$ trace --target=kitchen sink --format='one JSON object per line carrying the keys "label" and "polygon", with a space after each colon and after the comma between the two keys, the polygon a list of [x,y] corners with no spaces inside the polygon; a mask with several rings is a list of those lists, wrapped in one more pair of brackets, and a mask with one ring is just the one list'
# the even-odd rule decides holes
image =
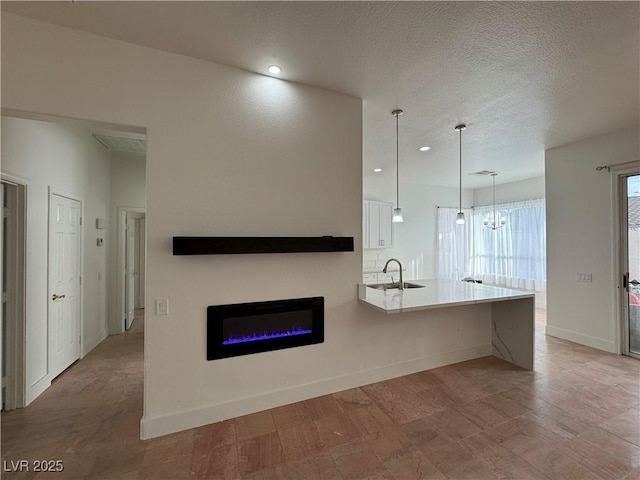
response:
{"label": "kitchen sink", "polygon": [[[373,284],[365,285],[368,287],[380,290],[399,289],[401,283],[397,282],[391,283]],[[403,282],[403,288],[406,289],[419,288],[423,288],[426,286],[407,282]]]}

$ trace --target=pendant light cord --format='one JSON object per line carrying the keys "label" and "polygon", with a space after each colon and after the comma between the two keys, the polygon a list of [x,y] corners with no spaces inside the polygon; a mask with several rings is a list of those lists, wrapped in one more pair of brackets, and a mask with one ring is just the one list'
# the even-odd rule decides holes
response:
{"label": "pendant light cord", "polygon": [[497,225],[496,210],[495,191],[495,178],[496,174],[494,174],[492,175],[493,183],[493,220],[494,226]]}
{"label": "pendant light cord", "polygon": [[398,125],[399,121],[399,115],[400,114],[396,113],[396,162],[397,170],[396,175],[397,185],[396,194],[397,192],[396,204],[396,208],[400,208],[399,205],[399,129]]}
{"label": "pendant light cord", "polygon": [[462,212],[462,145],[461,140],[462,132],[462,128],[460,128],[459,131],[460,144],[459,147],[460,159],[459,180],[459,186],[460,184],[459,193],[459,211]]}

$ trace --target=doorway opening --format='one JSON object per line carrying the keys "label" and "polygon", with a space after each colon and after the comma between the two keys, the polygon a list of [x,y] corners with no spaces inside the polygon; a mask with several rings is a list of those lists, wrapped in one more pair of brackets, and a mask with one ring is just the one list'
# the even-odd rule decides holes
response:
{"label": "doorway opening", "polygon": [[2,253],[2,279],[1,338],[0,347],[2,362],[2,410],[5,411],[23,407],[25,403],[25,363],[24,359],[25,319],[25,259],[26,185],[12,180],[3,174],[1,185],[0,198],[2,209],[2,219],[0,240]]}
{"label": "doorway opening", "polygon": [[620,227],[620,264],[622,275],[622,283],[620,304],[623,338],[623,354],[640,359],[640,174],[636,172],[630,173],[623,173],[619,175]]}
{"label": "doorway opening", "polygon": [[[2,403],[5,410],[28,406],[51,386],[52,381],[63,371],[75,369],[83,362],[78,362],[114,333],[124,333],[124,327],[113,329],[115,316],[122,323],[120,308],[120,283],[116,277],[119,263],[118,210],[119,205],[129,205],[143,213],[146,207],[146,134],[144,129],[37,114],[2,110],[2,206],[8,217],[2,219],[0,235],[3,298],[0,321],[0,357],[2,361]],[[144,267],[142,263],[135,268],[134,305],[141,319],[144,305]],[[139,214],[135,221],[137,243],[133,258],[145,259],[146,220]],[[69,250],[80,252],[66,265],[64,259]],[[142,372],[142,353],[136,359]],[[74,232],[64,230],[72,223]],[[74,289],[68,290],[66,283],[73,283]],[[136,341],[136,348],[142,348],[142,341]],[[143,319],[138,330],[142,333]],[[65,242],[56,241],[65,236]]]}
{"label": "doorway opening", "polygon": [[118,207],[119,269],[118,277],[120,301],[121,333],[130,329],[136,317],[136,310],[144,309],[145,303],[146,242],[146,214],[144,208],[136,207]]}

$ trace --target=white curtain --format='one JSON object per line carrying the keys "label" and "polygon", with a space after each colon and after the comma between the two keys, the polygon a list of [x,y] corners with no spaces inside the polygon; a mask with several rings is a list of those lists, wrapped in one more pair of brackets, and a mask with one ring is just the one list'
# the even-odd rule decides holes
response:
{"label": "white curtain", "polygon": [[484,219],[493,219],[493,205],[474,207],[474,234],[473,251],[471,257],[471,268],[474,278],[482,280],[486,283],[522,289],[542,291],[546,289],[546,254],[545,207],[543,198],[526,201],[496,204],[497,218],[504,217],[507,221],[502,227],[494,230],[483,225]]}
{"label": "white curtain", "polygon": [[472,225],[471,219],[473,214],[472,209],[463,209],[466,221],[464,225],[455,224],[458,208],[438,207],[437,218],[438,275],[441,278],[449,278],[459,280],[471,275],[471,250],[473,238],[471,233]]}
{"label": "white curtain", "polygon": [[438,254],[438,276],[444,278],[461,279],[467,277],[472,277],[489,284],[529,290],[542,291],[546,289],[546,229],[544,199],[535,199],[526,201],[496,204],[497,218],[506,217],[506,222],[503,227],[493,230],[484,226],[483,220],[493,214],[493,205],[464,209],[467,222],[463,225],[455,225],[456,208],[439,207],[437,216]]}

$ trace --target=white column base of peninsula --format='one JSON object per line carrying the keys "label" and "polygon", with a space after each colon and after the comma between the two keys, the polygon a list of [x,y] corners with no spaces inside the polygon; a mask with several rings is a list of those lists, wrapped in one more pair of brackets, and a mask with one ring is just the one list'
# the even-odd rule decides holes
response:
{"label": "white column base of peninsula", "polygon": [[528,370],[534,370],[534,327],[535,313],[533,293],[481,284],[443,279],[411,280],[417,287],[400,290],[396,288],[386,288],[367,285],[359,285],[358,290],[359,301],[379,311],[392,314],[430,309],[448,308],[485,303],[491,303],[491,326],[492,354]]}
{"label": "white column base of peninsula", "polygon": [[530,298],[526,298],[492,302],[492,354],[528,370],[534,370],[534,325],[535,315],[534,300],[533,296]]}

